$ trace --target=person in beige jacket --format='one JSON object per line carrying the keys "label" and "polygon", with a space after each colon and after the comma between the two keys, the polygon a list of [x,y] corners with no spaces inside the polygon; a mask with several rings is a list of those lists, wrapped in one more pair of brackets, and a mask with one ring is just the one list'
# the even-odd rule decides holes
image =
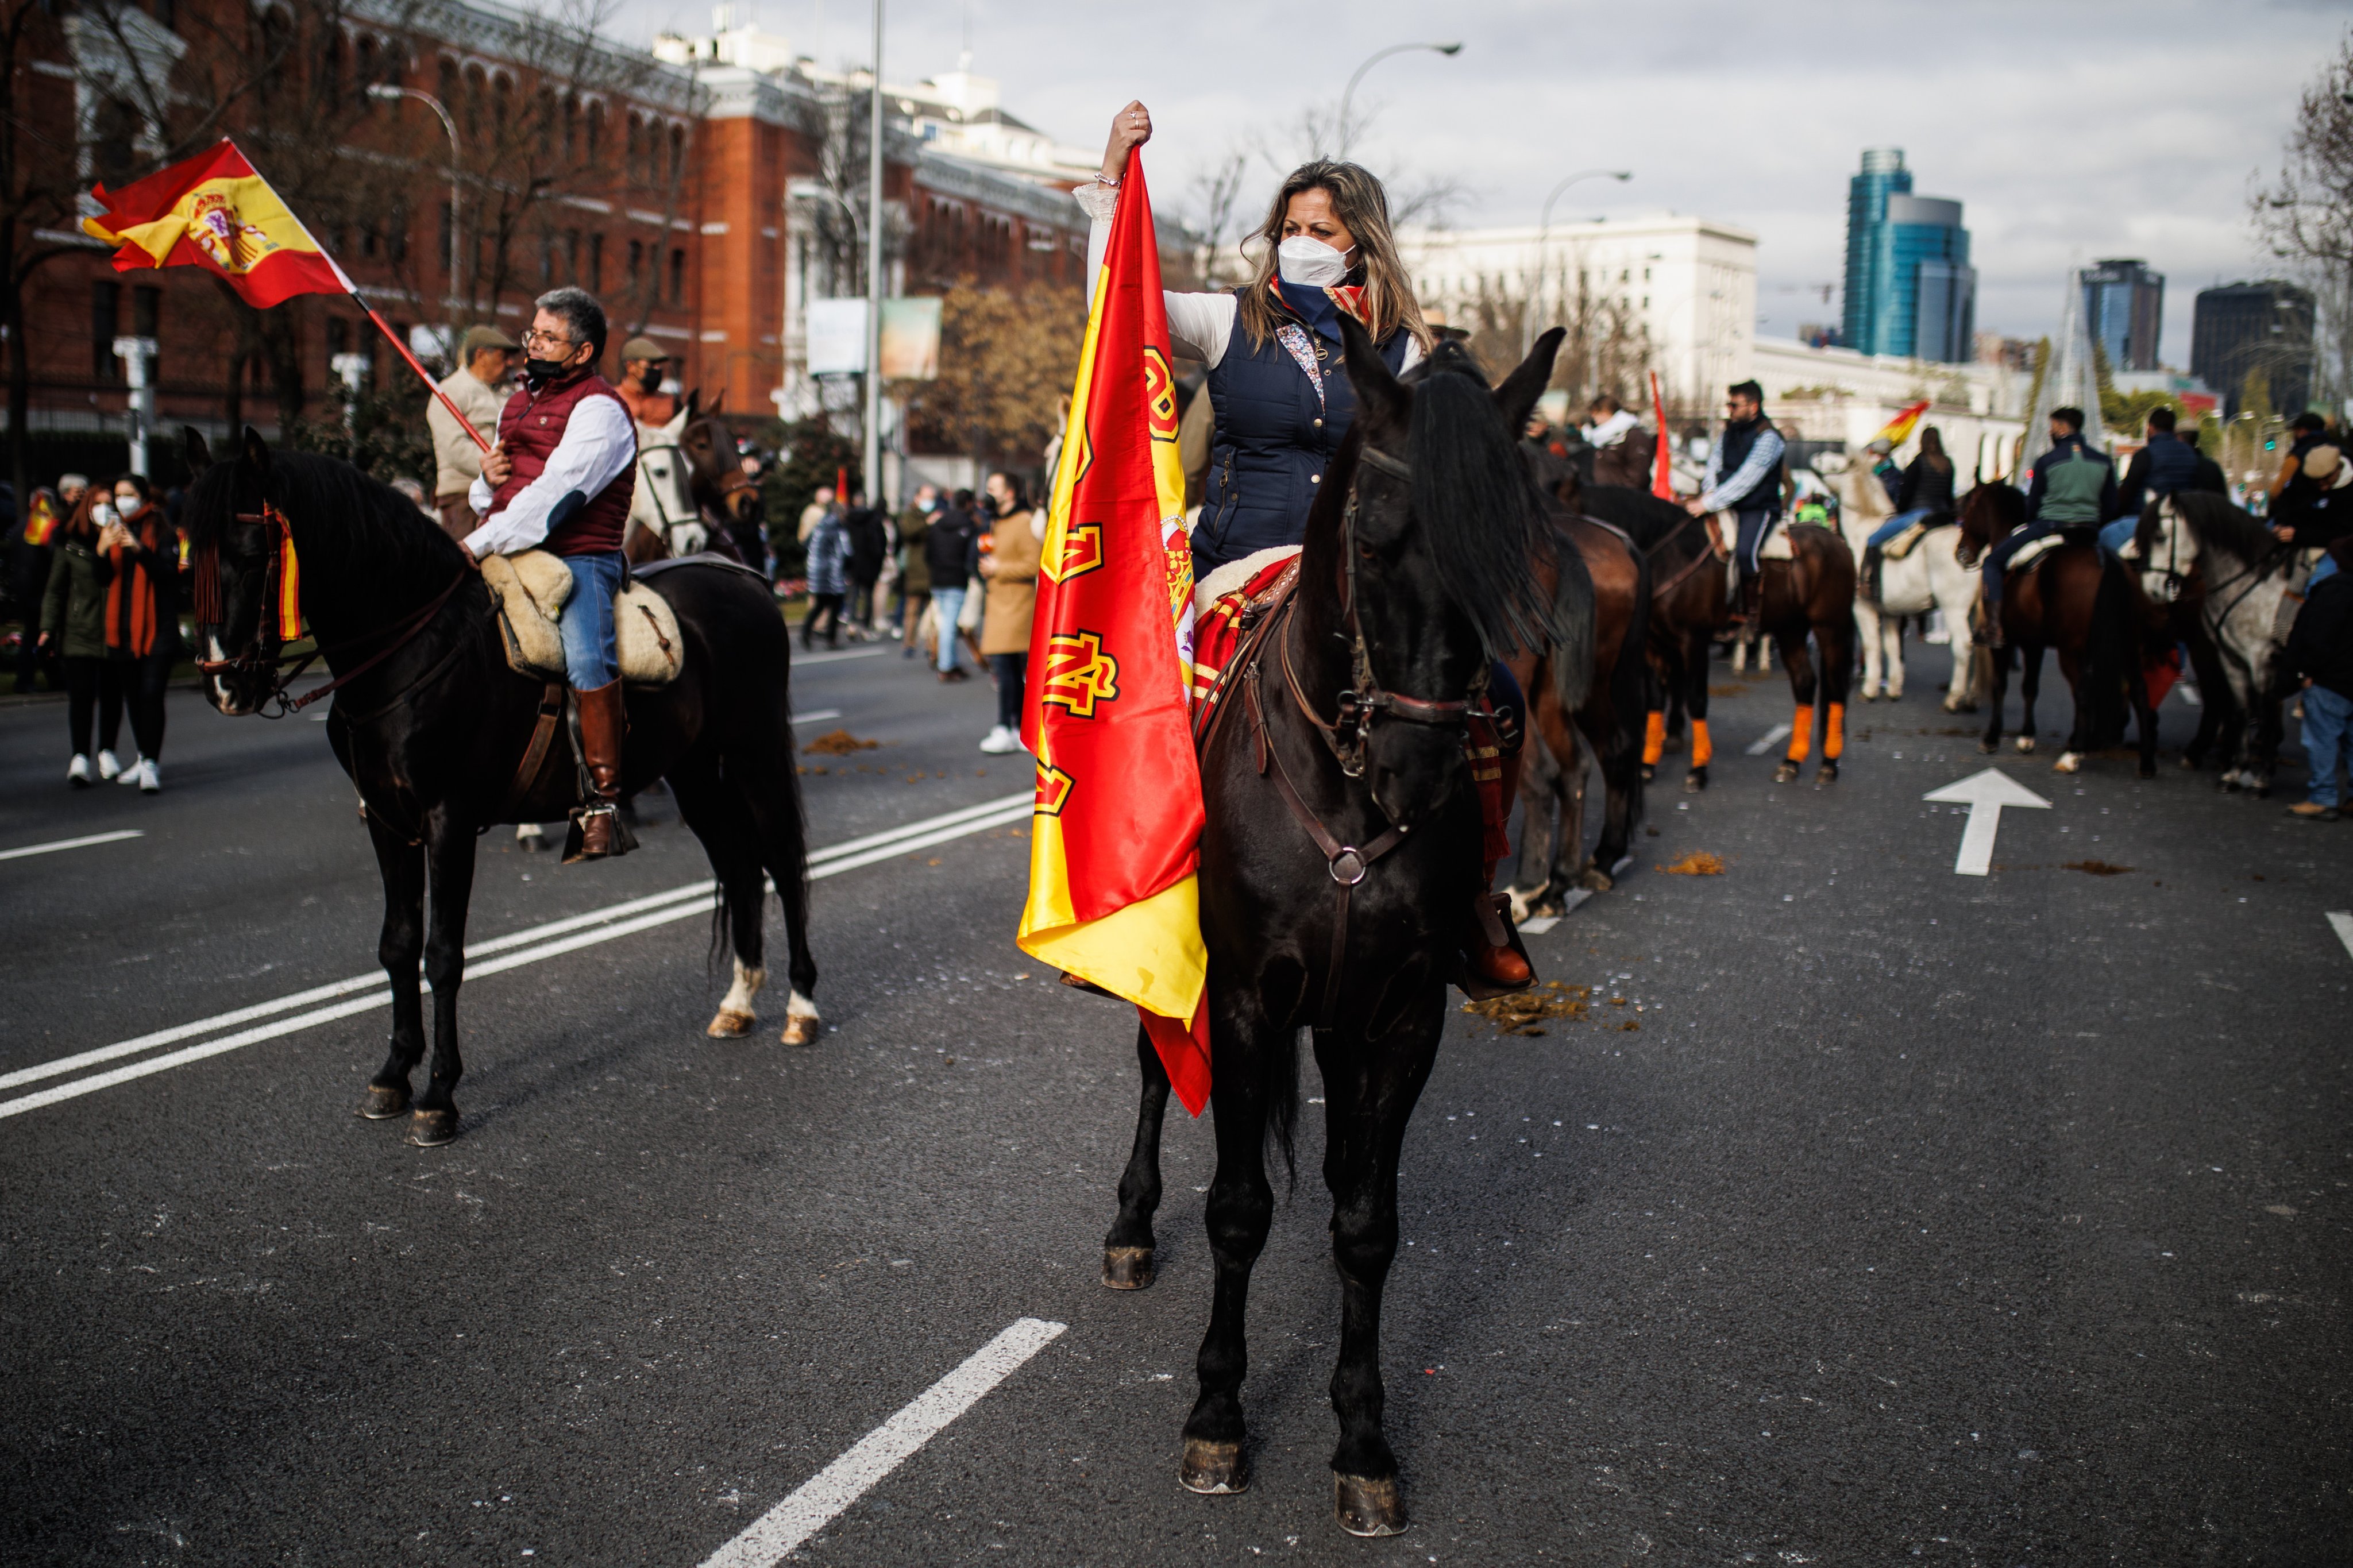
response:
{"label": "person in beige jacket", "polygon": [[[461,367],[438,384],[487,441],[496,442],[499,417],[512,392],[510,374],[519,344],[494,326],[479,325],[467,330],[460,342]],[[437,459],[436,507],[443,527],[454,539],[465,539],[479,522],[467,497],[473,481],[481,475],[483,452],[438,397],[427,402],[427,416]]]}
{"label": "person in beige jacket", "polygon": [[980,553],[976,569],[987,584],[980,646],[995,678],[997,700],[997,724],[979,746],[983,752],[999,755],[1022,750],[1019,735],[1029,647],[1042,552],[1043,516],[1033,509],[1018,479],[1005,472],[991,473],[987,482],[987,502],[996,520],[987,550]]}

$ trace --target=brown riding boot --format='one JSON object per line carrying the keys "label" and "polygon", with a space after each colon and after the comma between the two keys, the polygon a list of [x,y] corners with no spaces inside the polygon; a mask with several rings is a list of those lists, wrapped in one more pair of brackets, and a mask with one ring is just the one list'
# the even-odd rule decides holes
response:
{"label": "brown riding boot", "polygon": [[628,726],[620,681],[616,679],[598,689],[576,692],[582,755],[593,794],[579,815],[581,837],[576,860],[616,857],[634,847],[633,838],[617,816],[622,745]]}
{"label": "brown riding boot", "polygon": [[[1535,973],[1526,958],[1512,945],[1510,930],[1505,923],[1510,902],[1507,896],[1482,890],[1474,908],[1476,939],[1470,955],[1471,966],[1480,978],[1497,986],[1518,988],[1531,984]],[[1521,751],[1500,755],[1500,824],[1508,825],[1516,796],[1525,742]],[[1484,886],[1491,889],[1500,860],[1487,861]],[[1482,792],[1482,807],[1488,804],[1487,792]]]}

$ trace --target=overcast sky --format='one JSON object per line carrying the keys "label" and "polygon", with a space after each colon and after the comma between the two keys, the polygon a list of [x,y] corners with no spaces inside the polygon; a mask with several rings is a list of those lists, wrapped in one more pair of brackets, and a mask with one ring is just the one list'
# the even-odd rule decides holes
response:
{"label": "overcast sky", "polygon": [[[1556,217],[1672,210],[1738,223],[1758,235],[1759,331],[1778,337],[1827,316],[1818,288],[1841,279],[1846,184],[1864,146],[1903,147],[1919,194],[1962,200],[1979,279],[1978,326],[2025,337],[2053,329],[2070,262],[2139,256],[2168,277],[2162,357],[2186,366],[2193,294],[2211,283],[2276,271],[2250,236],[2245,203],[2252,176],[2274,171],[2300,89],[2338,50],[2353,5],[2307,0],[1978,0],[1603,5],[1583,0],[1366,0],[1343,6],[1286,7],[1225,0],[1083,5],[1045,0],[893,0],[886,13],[885,78],[903,81],[954,68],[968,32],[975,71],[1001,80],[1006,109],[1066,142],[1097,148],[1118,105],[1139,96],[1153,109],[1157,136],[1145,155],[1157,205],[1183,205],[1191,179],[1237,143],[1277,142],[1311,105],[1330,110],[1357,62],[1389,42],[1461,39],[1460,55],[1401,54],[1373,68],[1357,102],[1380,112],[1355,153],[1394,184],[1449,174],[1465,188],[1455,226],[1534,222],[1546,192],[1564,174],[1590,166],[1632,168],[1632,183],[1590,182],[1563,197]],[[739,0],[739,11],[828,64],[866,61],[871,12],[855,0]],[[664,27],[708,34],[712,7],[673,0],[622,0],[617,30],[644,40]],[[1275,175],[1261,161],[1250,204],[1265,201]]]}

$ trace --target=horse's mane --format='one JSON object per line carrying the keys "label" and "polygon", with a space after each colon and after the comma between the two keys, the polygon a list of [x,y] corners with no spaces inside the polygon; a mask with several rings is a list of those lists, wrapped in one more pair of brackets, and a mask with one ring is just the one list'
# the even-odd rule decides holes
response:
{"label": "horse's mane", "polygon": [[[322,569],[355,567],[365,571],[372,590],[395,594],[438,590],[463,563],[461,548],[406,496],[339,459],[317,454],[275,449],[269,454],[269,498],[308,528],[303,558]],[[193,545],[216,541],[233,521],[237,462],[227,458],[215,462],[192,486],[186,514]]]}
{"label": "horse's mane", "polygon": [[[1957,509],[1958,521],[1982,542],[1991,542],[1999,533],[2005,534],[2023,525],[2025,519],[2025,494],[2015,487],[2001,480],[1987,480],[1975,485],[1962,500]],[[1989,511],[1996,514],[1989,520],[1983,514]]]}
{"label": "horse's mane", "polygon": [[1678,504],[1662,500],[1650,492],[1628,487],[1595,484],[1581,487],[1584,512],[1625,531],[1643,551],[1653,549],[1696,521]]}
{"label": "horse's mane", "polygon": [[[2177,491],[2171,497],[2179,515],[2189,525],[2201,543],[2223,550],[2250,563],[2261,561],[2275,549],[2277,542],[2262,521],[2232,503],[2226,496],[2202,491]],[[2145,507],[2135,534],[2145,562],[2154,543],[2158,513],[2163,498],[2153,498]]]}
{"label": "horse's mane", "polygon": [[1444,342],[1425,362],[1415,380],[1409,449],[1415,514],[1433,531],[1432,560],[1441,588],[1472,623],[1490,658],[1504,658],[1516,650],[1542,648],[1560,637],[1554,612],[1529,567],[1532,560],[1556,555],[1540,498],[1514,438],[1495,407],[1489,384],[1471,354],[1457,342]]}

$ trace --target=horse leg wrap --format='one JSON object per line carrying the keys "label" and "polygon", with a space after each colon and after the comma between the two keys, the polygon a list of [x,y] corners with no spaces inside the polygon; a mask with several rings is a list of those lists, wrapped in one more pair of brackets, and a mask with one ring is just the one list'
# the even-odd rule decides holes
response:
{"label": "horse leg wrap", "polygon": [[1707,766],[1713,759],[1713,746],[1707,720],[1695,718],[1691,721],[1692,737],[1690,765],[1694,769]]}
{"label": "horse leg wrap", "polygon": [[1814,710],[1811,704],[1799,704],[1794,710],[1791,734],[1787,757],[1788,761],[1802,763],[1810,753],[1814,717]]}
{"label": "horse leg wrap", "polygon": [[1828,705],[1823,748],[1823,755],[1826,761],[1838,761],[1843,753],[1845,705],[1834,702]]}
{"label": "horse leg wrap", "polygon": [[1663,710],[1651,710],[1647,716],[1642,754],[1643,765],[1656,765],[1663,753],[1666,717]]}

